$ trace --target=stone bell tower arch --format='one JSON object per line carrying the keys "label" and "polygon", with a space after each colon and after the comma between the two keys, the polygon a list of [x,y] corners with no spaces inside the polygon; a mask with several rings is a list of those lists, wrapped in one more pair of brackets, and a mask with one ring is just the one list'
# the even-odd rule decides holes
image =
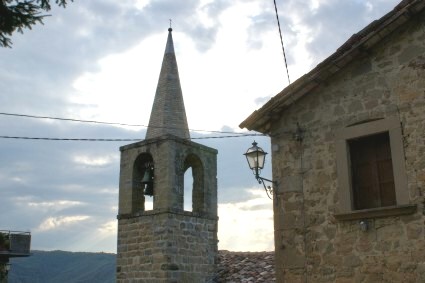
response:
{"label": "stone bell tower arch", "polygon": [[[163,61],[148,128],[145,140],[120,147],[121,154],[119,194],[117,265],[117,282],[212,282],[215,273],[217,249],[217,150],[191,141],[188,127],[172,38],[172,30],[170,27]],[[192,211],[184,211],[184,173],[188,168],[192,168],[193,180],[192,203]],[[145,210],[145,198],[153,197],[153,210]]]}

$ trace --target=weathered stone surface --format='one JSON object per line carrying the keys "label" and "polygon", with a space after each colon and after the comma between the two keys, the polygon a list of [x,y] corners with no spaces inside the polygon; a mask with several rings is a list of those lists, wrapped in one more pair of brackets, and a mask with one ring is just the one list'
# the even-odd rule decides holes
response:
{"label": "weathered stone surface", "polygon": [[161,69],[149,122],[149,127],[147,128],[146,139],[150,139],[159,137],[165,134],[171,134],[181,138],[190,139],[190,136],[185,109],[176,58],[172,36],[172,29],[169,29],[169,33]]}
{"label": "weathered stone surface", "polygon": [[[279,151],[273,151],[273,178],[280,181],[274,207],[276,260],[276,277],[283,282],[424,282],[425,273],[425,118],[425,15],[424,10],[414,19],[370,49],[359,60],[355,60],[315,90],[292,104],[281,112],[280,118],[271,125],[272,146]],[[337,178],[340,169],[336,161],[336,131],[353,125],[387,117],[397,117],[402,129],[402,145],[405,156],[404,165],[407,177],[405,187],[409,204],[417,206],[417,210],[410,215],[395,215],[368,219],[368,228],[364,232],[359,225],[360,220],[337,221],[333,215],[338,213],[340,197],[338,193],[340,185]],[[292,134],[274,136],[274,132],[296,130],[297,122],[304,132],[302,141],[295,141]]]}
{"label": "weathered stone surface", "polygon": [[[170,29],[168,40],[148,130],[146,140],[121,147],[121,156],[118,221],[117,268],[117,283],[144,282],[161,283],[182,282],[186,283],[211,282],[216,274],[217,254],[217,150],[190,141],[189,134]],[[193,180],[192,189],[192,211],[184,211],[184,172],[191,167]],[[145,174],[151,182],[149,195],[153,195],[153,210],[147,210],[145,206]]]}

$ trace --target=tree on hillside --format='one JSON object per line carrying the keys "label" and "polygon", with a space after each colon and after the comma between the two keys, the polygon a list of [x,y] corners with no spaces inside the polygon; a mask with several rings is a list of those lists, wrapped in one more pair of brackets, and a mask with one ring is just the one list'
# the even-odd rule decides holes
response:
{"label": "tree on hillside", "polygon": [[[49,15],[43,13],[48,11],[51,9],[50,0],[0,0],[0,47],[11,47],[12,42],[9,37],[16,30],[22,33],[24,28],[30,28],[37,23],[43,24],[43,18]],[[65,7],[68,2],[74,0],[55,0],[55,3],[60,6]]]}

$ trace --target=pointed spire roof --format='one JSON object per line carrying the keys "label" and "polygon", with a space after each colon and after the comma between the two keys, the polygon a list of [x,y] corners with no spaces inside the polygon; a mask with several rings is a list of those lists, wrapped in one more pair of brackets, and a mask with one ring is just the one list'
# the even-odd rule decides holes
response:
{"label": "pointed spire roof", "polygon": [[146,136],[146,139],[156,138],[164,135],[171,134],[181,138],[190,139],[190,137],[186,115],[176,59],[172,36],[172,29],[170,26],[163,60],[157,87]]}

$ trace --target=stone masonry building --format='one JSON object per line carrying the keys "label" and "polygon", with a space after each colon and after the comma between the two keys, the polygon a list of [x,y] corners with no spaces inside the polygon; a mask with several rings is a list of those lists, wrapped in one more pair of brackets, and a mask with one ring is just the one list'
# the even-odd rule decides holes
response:
{"label": "stone masonry building", "polygon": [[283,90],[243,121],[241,127],[271,135],[273,179],[277,181],[274,199],[275,255],[277,282],[417,282],[425,282],[425,54],[425,0],[404,0],[386,15],[355,34],[333,54],[308,73]]}
{"label": "stone masonry building", "polygon": [[[211,282],[216,274],[217,244],[217,150],[205,146],[191,141],[186,117],[172,37],[172,29],[170,28],[151,115],[145,140],[121,147],[121,157],[119,191],[117,270],[117,282]],[[184,211],[184,173],[191,167],[193,177],[192,198],[192,211]],[[146,197],[153,197],[153,210],[144,209]]]}

